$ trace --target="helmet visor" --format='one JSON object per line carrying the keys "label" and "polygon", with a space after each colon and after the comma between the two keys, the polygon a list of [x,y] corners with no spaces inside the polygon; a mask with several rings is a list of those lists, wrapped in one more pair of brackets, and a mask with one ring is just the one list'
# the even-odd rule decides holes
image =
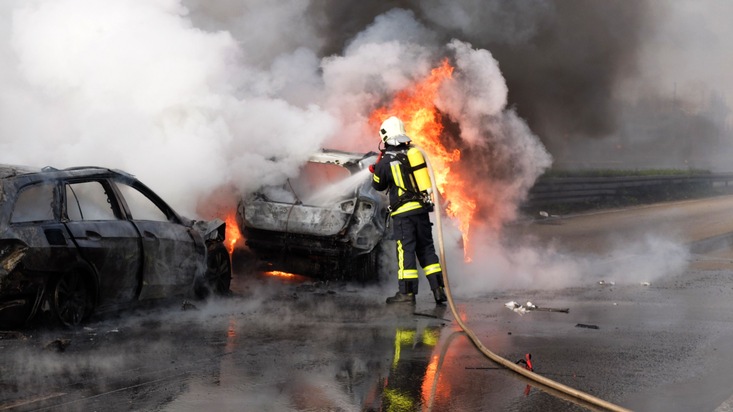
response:
{"label": "helmet visor", "polygon": [[393,145],[398,145],[404,143],[410,142],[412,140],[408,136],[404,134],[400,134],[400,135],[393,136],[385,140],[385,143]]}

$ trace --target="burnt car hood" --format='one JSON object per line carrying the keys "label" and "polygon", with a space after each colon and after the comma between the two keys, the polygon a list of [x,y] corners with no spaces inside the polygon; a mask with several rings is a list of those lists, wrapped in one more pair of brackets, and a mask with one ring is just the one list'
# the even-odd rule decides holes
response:
{"label": "burnt car hood", "polygon": [[[371,184],[366,180],[367,189],[357,190],[345,193],[337,201],[319,205],[305,204],[297,200],[290,201],[273,201],[261,190],[244,198],[242,203],[246,206],[241,213],[241,217],[245,226],[258,229],[277,232],[324,236],[334,236],[347,229],[355,213],[359,198],[367,198],[376,204],[381,202],[380,195],[369,188]],[[345,168],[353,175],[366,172],[369,165],[376,162],[376,153],[371,152],[366,154],[325,149],[310,156],[309,162],[313,163],[334,164]]]}
{"label": "burnt car hood", "polygon": [[261,197],[252,197],[245,201],[247,206],[244,210],[243,218],[247,226],[270,231],[304,234],[318,234],[322,236],[334,236],[346,228],[353,213],[356,202],[355,198],[342,201],[334,207],[317,206],[277,203],[271,202]]}
{"label": "burnt car hood", "polygon": [[185,224],[191,227],[200,233],[205,240],[217,241],[220,242],[225,239],[226,226],[224,220],[217,218],[205,221],[192,221],[185,218],[182,218]]}

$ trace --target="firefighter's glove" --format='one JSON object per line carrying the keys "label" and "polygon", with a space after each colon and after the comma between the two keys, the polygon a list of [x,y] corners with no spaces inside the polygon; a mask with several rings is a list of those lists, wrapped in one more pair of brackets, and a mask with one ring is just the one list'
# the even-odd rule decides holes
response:
{"label": "firefighter's glove", "polygon": [[376,163],[369,166],[369,171],[372,173],[376,172],[375,171],[375,165],[380,162],[384,154],[384,151],[380,150],[380,152],[377,158]]}

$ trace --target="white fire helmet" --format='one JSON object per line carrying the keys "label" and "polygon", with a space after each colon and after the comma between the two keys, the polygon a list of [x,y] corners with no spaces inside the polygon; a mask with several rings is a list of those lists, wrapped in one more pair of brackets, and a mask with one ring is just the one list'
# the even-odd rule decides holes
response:
{"label": "white fire helmet", "polygon": [[411,140],[407,135],[405,130],[404,123],[399,118],[392,116],[385,120],[382,124],[379,131],[380,136],[383,142],[390,145],[396,146],[400,144],[410,142]]}

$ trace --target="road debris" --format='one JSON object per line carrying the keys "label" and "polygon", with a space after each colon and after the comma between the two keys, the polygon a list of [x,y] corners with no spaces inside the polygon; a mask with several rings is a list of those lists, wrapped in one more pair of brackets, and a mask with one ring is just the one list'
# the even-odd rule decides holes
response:
{"label": "road debris", "polygon": [[527,370],[532,371],[533,371],[533,368],[531,360],[531,355],[530,353],[526,353],[524,358],[518,360],[514,363],[524,365]]}
{"label": "road debris", "polygon": [[535,221],[540,224],[562,225],[561,216],[551,214],[545,211],[541,211],[538,213],[539,217]]}
{"label": "road debris", "polygon": [[71,340],[69,339],[56,339],[52,341],[45,345],[44,349],[49,350],[54,350],[58,352],[64,352],[67,347],[71,344]]}
{"label": "road debris", "polygon": [[528,309],[529,310],[533,311],[537,311],[556,312],[567,313],[569,312],[569,308],[558,308],[542,307],[534,305],[533,303],[528,301],[526,305]]}
{"label": "road debris", "polygon": [[514,301],[506,302],[504,306],[511,310],[522,315],[529,311],[536,311],[555,312],[568,313],[570,308],[559,308],[541,307],[534,304],[530,301],[527,302],[526,305],[522,305]]}
{"label": "road debris", "polygon": [[27,336],[20,332],[16,331],[0,331],[0,340],[9,339],[27,340],[28,338]]}
{"label": "road debris", "polygon": [[595,329],[599,329],[599,326],[590,324],[583,324],[579,323],[575,325],[577,326],[576,327],[582,328]]}
{"label": "road debris", "polygon": [[521,305],[514,301],[510,301],[510,302],[505,303],[505,307],[521,315],[525,314],[527,310],[524,306]]}
{"label": "road debris", "polygon": [[651,283],[647,281],[645,281],[641,282],[641,285],[644,286],[650,286],[651,284]]}
{"label": "road debris", "polygon": [[599,285],[604,286],[614,286],[615,284],[615,282],[614,281],[610,281],[600,280],[598,283]]}

